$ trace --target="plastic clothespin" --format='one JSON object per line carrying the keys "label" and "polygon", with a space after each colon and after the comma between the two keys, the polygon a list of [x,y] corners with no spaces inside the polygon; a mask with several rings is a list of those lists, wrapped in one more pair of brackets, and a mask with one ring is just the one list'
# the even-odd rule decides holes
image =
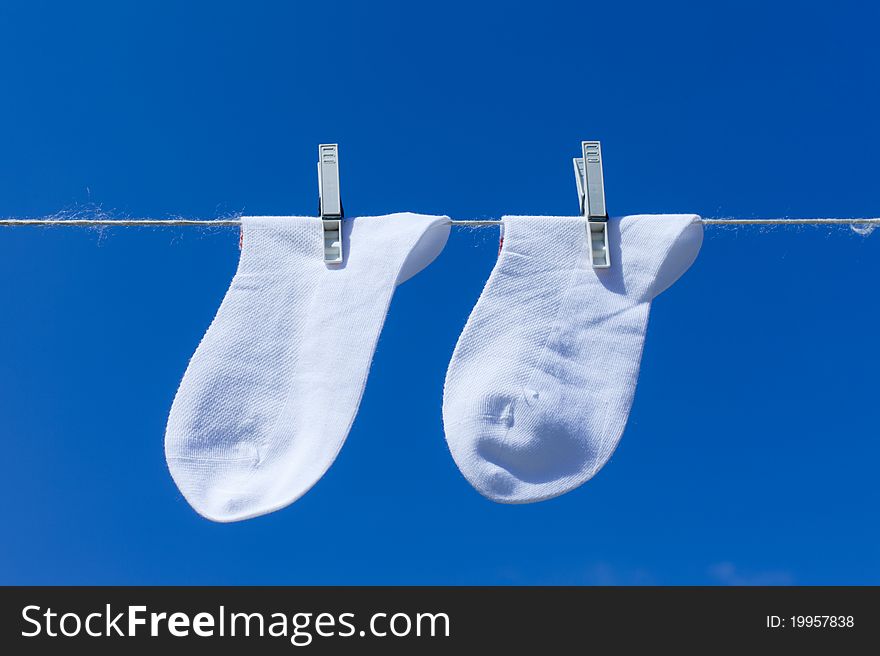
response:
{"label": "plastic clothespin", "polygon": [[587,220],[587,229],[590,242],[590,255],[593,268],[607,268],[611,267],[608,237],[608,217],[605,203],[604,178],[600,141],[582,141],[582,157],[573,159],[581,213]]}
{"label": "plastic clothespin", "polygon": [[342,226],[343,210],[340,193],[338,157],[338,144],[320,144],[319,149],[318,174],[319,190],[319,214],[323,224],[324,256],[324,262],[330,264],[338,264],[343,262],[342,237]]}

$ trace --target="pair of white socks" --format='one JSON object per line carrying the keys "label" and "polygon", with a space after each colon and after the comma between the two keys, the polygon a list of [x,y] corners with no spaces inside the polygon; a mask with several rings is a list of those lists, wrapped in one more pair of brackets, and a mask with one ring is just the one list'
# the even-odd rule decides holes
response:
{"label": "pair of white socks", "polygon": [[[334,461],[355,419],[376,345],[395,287],[430,264],[445,246],[450,226],[448,217],[396,214],[343,221],[344,265],[324,264],[321,220],[307,217],[244,217],[240,266],[215,318],[189,364],[172,407],[167,427],[165,449],[170,472],[187,501],[204,517],[225,523],[269,513],[295,501],[317,482]],[[634,393],[651,300],[684,273],[696,257],[702,238],[701,220],[693,215],[644,215],[609,220],[612,268],[594,270],[589,264],[589,245],[584,218],[505,217],[503,246],[496,265],[453,353],[444,389],[443,416],[449,449],[464,476],[484,496],[503,503],[524,503],[550,498],[570,490],[591,478],[613,453],[625,426]]]}

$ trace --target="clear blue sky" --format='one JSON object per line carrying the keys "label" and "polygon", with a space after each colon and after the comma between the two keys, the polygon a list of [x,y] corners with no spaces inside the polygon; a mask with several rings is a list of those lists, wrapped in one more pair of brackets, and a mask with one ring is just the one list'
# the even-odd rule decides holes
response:
{"label": "clear blue sky", "polygon": [[[0,427],[6,468],[0,480],[0,584],[553,584],[880,583],[877,297],[880,233],[865,239],[846,229],[708,229],[699,261],[654,306],[634,408],[619,451],[594,480],[559,499],[527,507],[486,502],[461,478],[445,446],[440,409],[443,379],[452,348],[495,260],[496,231],[455,230],[442,257],[395,295],[356,423],[334,467],[304,498],[283,511],[232,526],[208,523],[189,509],[166,472],[163,429],[179,378],[226,290],[238,259],[236,230],[160,229],[0,229]],[[878,216],[878,10],[865,4],[542,2],[525,9],[514,3],[118,3],[46,3],[5,1],[0,9],[0,215],[23,218],[98,206],[116,216],[213,218],[230,214],[315,214],[317,143],[340,142],[343,194],[348,216],[408,210],[477,219],[510,213],[577,214],[571,159],[583,138],[603,140],[608,206],[613,213],[696,212],[708,216]]]}

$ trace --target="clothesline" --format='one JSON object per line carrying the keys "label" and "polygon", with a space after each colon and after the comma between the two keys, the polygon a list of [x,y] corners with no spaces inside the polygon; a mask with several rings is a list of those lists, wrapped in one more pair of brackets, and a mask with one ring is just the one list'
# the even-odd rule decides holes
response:
{"label": "clothesline", "polygon": [[[7,227],[42,226],[49,227],[137,227],[190,226],[223,227],[240,226],[242,221],[238,218],[230,219],[150,219],[146,218],[126,219],[64,219],[44,218],[42,219],[0,219],[0,226]],[[880,225],[880,217],[867,218],[702,218],[703,225],[830,225],[863,226]],[[455,226],[484,227],[503,224],[501,220],[490,219],[488,220],[450,220],[450,224]]]}

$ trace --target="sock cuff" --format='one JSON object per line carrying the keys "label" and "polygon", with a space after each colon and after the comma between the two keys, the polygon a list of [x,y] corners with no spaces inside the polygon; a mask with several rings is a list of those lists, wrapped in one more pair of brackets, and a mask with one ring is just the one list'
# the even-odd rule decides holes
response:
{"label": "sock cuff", "polygon": [[642,214],[608,218],[608,233],[611,267],[607,269],[591,269],[585,247],[588,241],[585,217],[508,216],[502,217],[506,247],[513,241],[518,255],[536,259],[528,264],[529,270],[539,272],[555,268],[577,266],[600,282],[612,292],[628,296],[637,301],[649,302],[675,282],[694,263],[702,243],[703,231],[701,218],[695,214]]}
{"label": "sock cuff", "polygon": [[[288,267],[300,264],[303,260],[308,261],[323,262],[323,227],[321,219],[316,217],[294,216],[242,216],[241,251],[238,274],[264,272],[268,270],[282,270]],[[291,229],[295,224],[298,229]]]}

